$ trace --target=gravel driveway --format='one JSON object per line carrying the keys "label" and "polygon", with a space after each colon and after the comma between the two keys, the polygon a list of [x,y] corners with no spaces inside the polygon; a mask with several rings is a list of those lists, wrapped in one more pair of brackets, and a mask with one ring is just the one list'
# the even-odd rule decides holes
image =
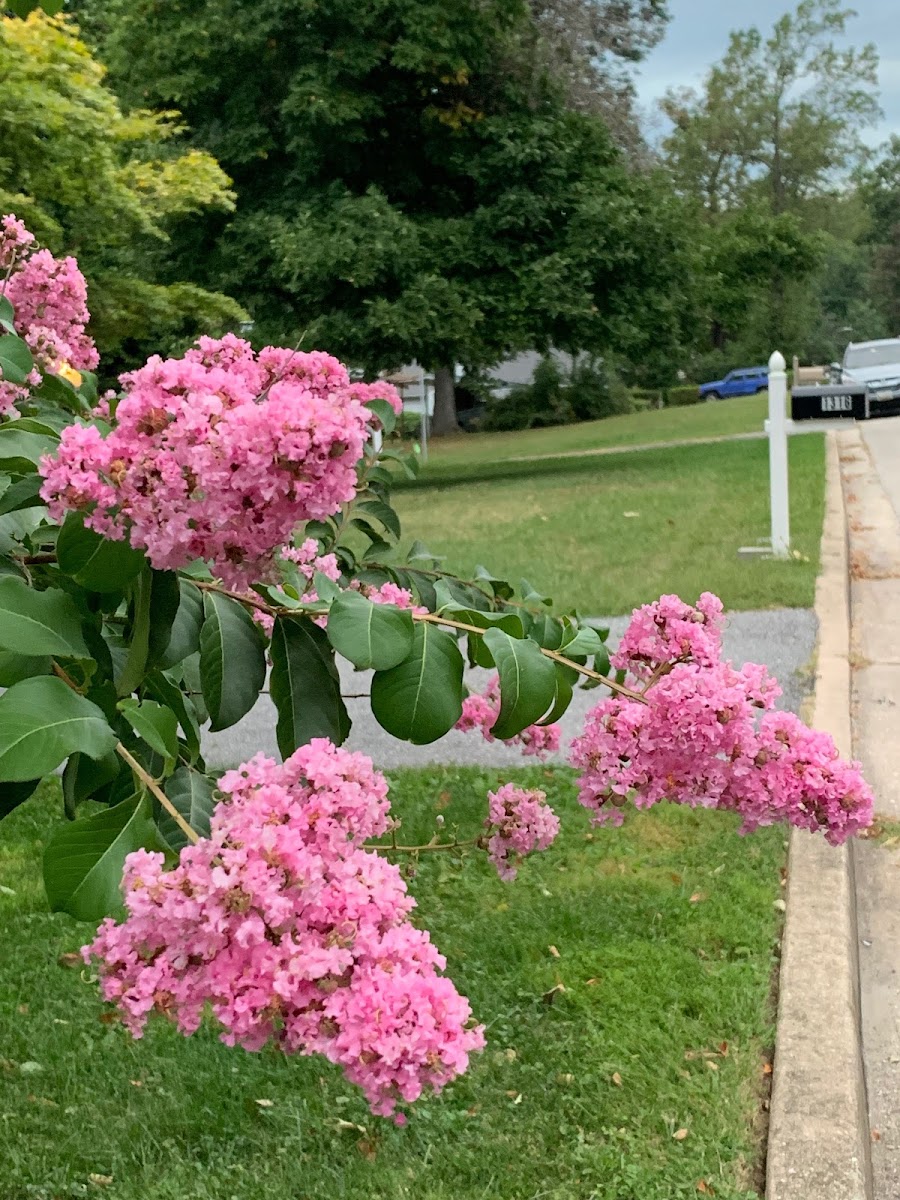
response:
{"label": "gravel driveway", "polygon": [[[779,705],[797,712],[810,684],[804,674],[814,652],[817,628],[815,615],[809,610],[783,609],[766,611],[733,613],[729,616],[724,639],[726,655],[739,665],[749,660],[766,664],[782,685],[784,693]],[[521,752],[498,743],[489,744],[477,733],[463,734],[452,732],[433,745],[419,747],[397,741],[381,729],[372,716],[366,699],[351,699],[346,702],[354,724],[347,748],[364,751],[382,768],[436,764],[465,764],[495,766],[522,765],[532,760],[522,758]],[[204,751],[210,768],[231,767],[261,751],[278,759],[275,737],[276,710],[265,694],[251,713],[235,726],[225,732],[204,735]],[[563,743],[557,761],[563,761],[568,743],[579,733],[586,712],[604,692],[576,690],[574,701],[562,721]],[[368,692],[368,673],[355,672],[345,663],[341,663],[344,693]],[[482,686],[490,673],[478,670],[468,672],[467,683],[474,690]],[[612,643],[621,635],[629,619],[625,617],[609,621]]]}

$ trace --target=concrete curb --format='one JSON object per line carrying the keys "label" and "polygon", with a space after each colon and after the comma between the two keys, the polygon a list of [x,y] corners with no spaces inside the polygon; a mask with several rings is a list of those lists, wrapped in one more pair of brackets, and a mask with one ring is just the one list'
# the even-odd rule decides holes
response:
{"label": "concrete curb", "polygon": [[[811,835],[794,830],[790,841],[787,913],[783,945],[767,1168],[767,1200],[872,1200],[871,1157],[861,1033],[856,905],[852,854],[847,846],[837,850]],[[849,572],[847,528],[836,433],[827,434],[826,514],[821,551],[821,573],[817,584],[816,611],[820,625],[813,725],[831,734],[843,756],[852,757]]]}

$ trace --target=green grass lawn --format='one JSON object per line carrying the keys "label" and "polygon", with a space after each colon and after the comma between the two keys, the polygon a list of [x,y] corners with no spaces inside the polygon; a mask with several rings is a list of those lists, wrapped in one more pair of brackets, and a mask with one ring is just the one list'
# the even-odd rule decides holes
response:
{"label": "green grass lawn", "polygon": [[[160,1022],[138,1043],[105,1016],[88,973],[63,961],[91,934],[90,928],[46,911],[39,881],[39,857],[60,804],[51,787],[0,825],[0,1200],[62,1200],[103,1195],[113,1200],[696,1200],[700,1183],[721,1200],[756,1196],[761,1132],[758,1117],[773,1035],[770,997],[785,839],[780,829],[739,840],[730,816],[668,808],[631,817],[623,830],[591,833],[567,772],[536,769],[516,774],[547,789],[565,824],[557,847],[525,865],[516,884],[504,885],[484,862],[433,855],[412,880],[422,919],[449,958],[449,971],[488,1028],[489,1047],[442,1097],[418,1105],[404,1130],[371,1117],[358,1095],[324,1062],[228,1050],[207,1029],[188,1041]],[[450,827],[476,828],[498,774],[472,769],[393,772],[395,808],[410,839],[431,836],[435,802]]]}
{"label": "green grass lawn", "polygon": [[517,456],[562,454],[604,448],[683,439],[716,437],[761,430],[768,411],[768,397],[766,393],[759,396],[735,398],[722,402],[710,402],[687,407],[645,411],[572,425],[507,433],[466,434],[433,440],[429,446],[429,459],[424,471],[425,477],[442,478],[455,475],[460,468]]}
{"label": "green grass lawn", "polygon": [[[461,464],[456,482],[398,490],[394,499],[409,538],[420,538],[437,554],[447,555],[443,568],[466,575],[479,563],[515,583],[524,576],[553,598],[559,608],[577,607],[585,615],[611,615],[624,612],[667,591],[692,600],[704,589],[719,593],[728,608],[807,607],[813,603],[824,502],[824,443],[821,435],[811,434],[790,438],[792,541],[801,558],[785,562],[739,560],[738,547],[755,544],[769,533],[768,445],[765,439],[632,452],[592,458]],[[656,416],[691,416],[696,409],[663,411]],[[730,406],[723,404],[703,407],[719,414]]]}

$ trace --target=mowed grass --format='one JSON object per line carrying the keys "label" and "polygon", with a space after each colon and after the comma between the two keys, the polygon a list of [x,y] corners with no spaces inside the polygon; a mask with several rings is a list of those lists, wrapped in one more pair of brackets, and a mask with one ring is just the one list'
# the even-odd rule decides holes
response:
{"label": "mowed grass", "polygon": [[793,547],[798,557],[786,561],[738,559],[737,550],[766,538],[770,529],[768,445],[763,439],[622,453],[608,456],[475,465],[456,483],[399,490],[394,498],[407,532],[446,558],[441,568],[469,577],[478,563],[516,584],[524,576],[563,610],[574,607],[587,616],[623,613],[665,592],[675,592],[692,601],[705,589],[719,594],[728,608],[809,607],[813,602],[824,507],[824,441],[821,434],[809,434],[790,438],[790,486]]}
{"label": "mowed grass", "polygon": [[515,432],[466,434],[432,440],[429,445],[429,457],[423,473],[426,478],[450,477],[475,464],[499,461],[518,456],[545,456],[664,441],[718,437],[761,431],[768,412],[768,393],[757,396],[736,398],[721,402],[709,402],[687,407],[645,411],[572,425]]}
{"label": "mowed grass", "polygon": [[[89,938],[92,928],[46,911],[39,880],[39,855],[61,807],[53,786],[0,825],[0,1200],[65,1200],[88,1195],[120,1200],[695,1200],[699,1193],[734,1200],[757,1196],[762,1131],[758,1122],[773,1037],[772,991],[784,833],[775,829],[741,840],[729,815],[667,808],[629,817],[623,830],[590,832],[568,771],[535,769],[505,774],[545,788],[564,821],[558,845],[527,863],[515,884],[503,885],[485,861],[432,854],[411,880],[421,919],[449,959],[448,970],[487,1027],[489,1047],[443,1096],[417,1105],[405,1129],[371,1117],[358,1094],[321,1060],[286,1060],[273,1051],[254,1055],[221,1046],[210,1028],[187,1040],[160,1021],[137,1043],[105,1014],[88,971],[57,962]],[[431,837],[436,805],[450,828],[476,830],[498,773],[459,768],[392,772],[393,800],[408,841]]]}

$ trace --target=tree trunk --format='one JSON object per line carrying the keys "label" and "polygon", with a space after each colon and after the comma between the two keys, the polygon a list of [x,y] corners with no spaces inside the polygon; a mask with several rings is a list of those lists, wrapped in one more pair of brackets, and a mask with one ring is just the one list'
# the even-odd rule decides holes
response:
{"label": "tree trunk", "polygon": [[455,388],[455,374],[453,368],[437,368],[434,373],[435,385],[434,408],[431,432],[433,437],[459,432],[457,414]]}

